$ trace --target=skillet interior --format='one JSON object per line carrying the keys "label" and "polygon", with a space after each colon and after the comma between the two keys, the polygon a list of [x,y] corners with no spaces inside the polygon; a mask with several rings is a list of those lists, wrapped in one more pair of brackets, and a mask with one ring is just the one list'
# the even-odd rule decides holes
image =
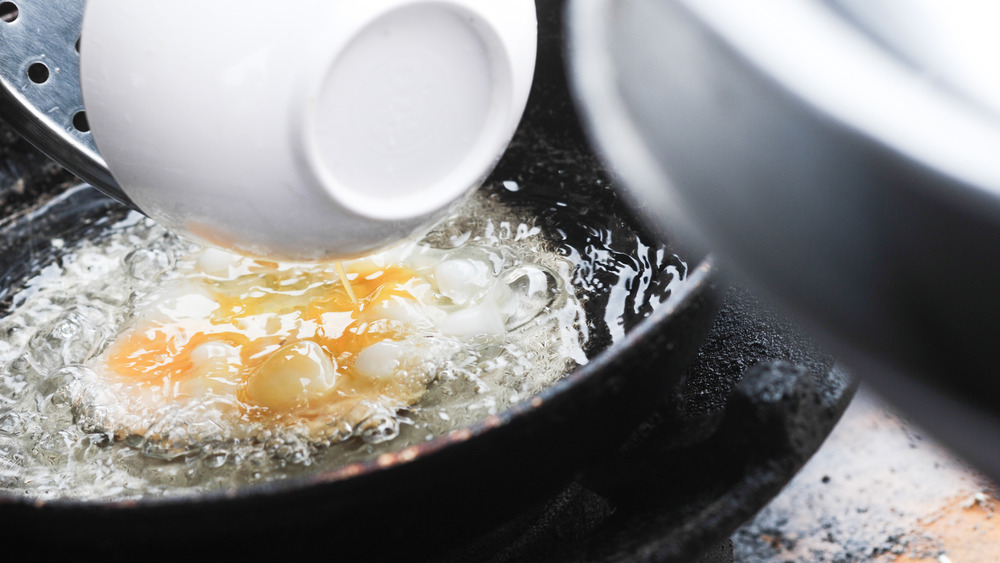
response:
{"label": "skillet interior", "polygon": [[[95,505],[62,502],[39,507],[18,498],[0,503],[0,527],[11,537],[43,547],[49,555],[99,551],[104,556],[161,558],[219,553],[257,556],[324,551],[329,555],[378,559],[391,555],[459,561],[627,561],[689,561],[726,538],[742,520],[763,506],[820,444],[851,397],[851,385],[826,356],[803,344],[796,331],[771,317],[756,315],[742,293],[730,294],[717,324],[681,388],[634,432],[618,452],[605,457],[647,404],[658,401],[681,373],[677,367],[694,348],[719,299],[709,278],[689,286],[690,295],[670,312],[677,322],[645,321],[615,353],[572,375],[579,395],[553,390],[539,408],[524,403],[500,420],[498,428],[479,427],[475,439],[451,441],[410,461],[342,480],[328,474],[314,484],[295,482],[262,490],[200,499],[196,502]],[[511,153],[521,156],[501,162],[497,174],[527,183],[531,175],[556,185],[576,186],[578,159],[600,169],[581,141],[562,81],[558,34],[560,2],[539,1],[544,53],[529,116],[545,135],[520,133]],[[10,238],[10,222],[65,190],[72,178],[0,128],[0,195],[7,252],[0,253],[0,269],[15,272],[24,256],[50,250],[41,237]],[[590,468],[565,489],[480,538],[472,534],[531,504],[584,465]],[[570,425],[560,403],[592,418],[595,411],[620,423],[618,428]],[[91,194],[83,197],[110,211],[114,205]],[[768,363],[778,358],[799,366],[794,371]],[[592,203],[603,212],[614,200],[600,199]],[[626,408],[609,408],[617,399],[634,402]],[[568,425],[578,434],[547,434]],[[74,215],[68,226],[89,228]],[[644,383],[640,390],[627,388],[636,379]],[[15,241],[35,242],[33,251]],[[548,166],[539,156],[541,151],[552,159]],[[692,276],[708,273],[692,267]]]}
{"label": "skillet interior", "polygon": [[[159,550],[220,549],[231,553],[242,548],[257,555],[272,548],[277,553],[305,535],[337,544],[340,555],[357,548],[368,554],[422,551],[447,538],[486,529],[566,482],[580,468],[591,464],[616,445],[676,385],[707,330],[718,303],[710,260],[688,258],[688,280],[667,305],[656,310],[637,304],[626,338],[548,391],[478,425],[406,451],[304,478],[188,499],[109,503],[66,501],[37,503],[12,494],[0,499],[0,528],[68,550],[85,543],[109,549],[142,548],[159,542]],[[541,54],[528,113],[517,137],[489,183],[510,180],[545,191],[573,192],[579,219],[558,225],[571,237],[594,221],[606,226],[627,252],[635,247],[635,227],[612,194],[610,178],[588,148],[578,124],[563,77],[558,3],[540,3]],[[23,187],[5,210],[2,287],[24,278],[30,268],[57,257],[48,240],[53,236],[85,237],[102,228],[107,216],[123,212],[118,205],[88,189],[64,190],[66,178],[56,170]],[[7,162],[27,162],[37,168],[43,161],[10,153]],[[265,533],[270,542],[243,544],[239,539]],[[602,309],[608,301],[598,293],[587,306]],[[610,335],[597,334],[592,346],[607,347]],[[541,193],[523,190],[524,205]],[[160,542],[160,538],[185,538],[184,543]]]}

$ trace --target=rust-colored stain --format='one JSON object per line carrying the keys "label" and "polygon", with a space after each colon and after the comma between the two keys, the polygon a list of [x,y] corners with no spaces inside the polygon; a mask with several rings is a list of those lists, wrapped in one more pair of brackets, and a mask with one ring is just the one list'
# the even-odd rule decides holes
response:
{"label": "rust-colored stain", "polygon": [[1000,563],[1000,488],[973,470],[863,388],[825,444],[780,495],[734,535],[734,553],[737,563],[873,562],[878,563]]}
{"label": "rust-colored stain", "polygon": [[1000,560],[1000,528],[996,517],[997,501],[987,493],[979,492],[967,497],[953,499],[940,509],[918,520],[911,539],[908,552],[891,560],[895,563],[916,563],[930,560],[942,563],[985,562]]}

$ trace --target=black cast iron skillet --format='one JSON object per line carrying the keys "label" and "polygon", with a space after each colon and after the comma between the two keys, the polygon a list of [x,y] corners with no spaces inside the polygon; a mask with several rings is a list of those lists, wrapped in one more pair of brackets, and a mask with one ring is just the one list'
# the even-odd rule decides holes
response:
{"label": "black cast iron skillet", "polygon": [[[721,299],[712,261],[688,252],[687,281],[668,307],[642,315],[627,320],[627,337],[549,391],[483,423],[403,453],[299,480],[185,500],[118,503],[31,502],[12,494],[0,497],[0,527],[6,536],[61,556],[98,551],[102,557],[159,559],[219,554],[256,557],[322,554],[325,558],[469,561],[688,561],[725,538],[776,493],[822,442],[851,396],[852,387],[827,357],[801,342],[797,332],[753,311],[743,293],[730,294],[711,335],[686,376],[683,369],[701,344]],[[578,191],[579,224],[550,224],[574,237],[597,221],[626,249],[635,250],[634,224],[614,198],[607,173],[586,146],[565,86],[560,35],[561,2],[539,2],[542,43],[535,87],[524,124],[492,180],[516,180],[530,200],[533,188]],[[90,189],[74,188],[75,180],[0,126],[0,291],[28,274],[27,263],[56,259],[49,237],[87,237],[124,209]],[[607,346],[607,335],[596,334],[596,347]],[[598,294],[588,306],[607,306]]]}
{"label": "black cast iron skillet", "polygon": [[[425,552],[437,543],[489,527],[563,485],[579,468],[590,464],[622,442],[633,427],[676,388],[684,369],[705,335],[718,305],[711,261],[702,256],[687,256],[687,279],[669,305],[655,310],[639,302],[633,319],[626,316],[627,337],[547,391],[481,423],[417,447],[364,463],[259,487],[209,494],[196,499],[98,503],[68,501],[34,502],[10,493],[0,498],[0,527],[5,534],[53,549],[70,550],[80,546],[147,552],[150,545],[157,545],[155,555],[182,554],[191,549],[260,554],[300,549],[302,543],[327,546],[332,555]],[[526,188],[518,205],[531,205],[532,191],[572,192],[579,220],[565,221],[541,211],[540,223],[565,232],[567,237],[586,236],[588,222],[603,223],[620,243],[622,253],[634,252],[636,237],[632,224],[611,193],[609,178],[587,147],[566,92],[559,46],[558,4],[541,5],[542,44],[536,84],[521,131],[489,183],[513,179]],[[23,173],[5,187],[0,256],[0,281],[6,287],[25,277],[27,264],[57,259],[49,241],[54,235],[70,240],[95,233],[107,217],[122,213],[121,206],[89,189],[64,189],[67,178],[56,172],[37,175],[24,181]],[[8,155],[7,168],[40,162]],[[596,333],[592,344],[597,350],[608,345],[607,335]],[[592,296],[587,307],[604,308],[607,296]]]}

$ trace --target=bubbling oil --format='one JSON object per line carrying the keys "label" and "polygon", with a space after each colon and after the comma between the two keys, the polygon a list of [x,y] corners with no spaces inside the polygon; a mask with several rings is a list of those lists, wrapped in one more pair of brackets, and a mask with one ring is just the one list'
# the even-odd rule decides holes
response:
{"label": "bubbling oil", "polygon": [[[378,255],[343,264],[357,297],[350,298],[334,265],[268,264],[193,246],[134,213],[106,230],[97,239],[74,242],[52,240],[60,258],[37,269],[10,300],[10,311],[0,324],[0,490],[35,498],[121,499],[186,495],[270,481],[363,460],[429,440],[478,421],[540,392],[609,344],[671,294],[671,284],[684,282],[685,266],[675,255],[577,215],[539,225],[539,209],[507,206],[500,195],[511,181],[475,195],[420,240]],[[290,385],[270,363],[291,363],[315,375]],[[606,310],[610,302],[634,309],[616,317]],[[567,215],[564,203],[550,208]]]}

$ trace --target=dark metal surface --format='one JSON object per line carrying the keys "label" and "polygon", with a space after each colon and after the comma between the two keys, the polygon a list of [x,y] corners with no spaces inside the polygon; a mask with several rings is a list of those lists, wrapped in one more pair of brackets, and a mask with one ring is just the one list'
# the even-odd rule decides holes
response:
{"label": "dark metal surface", "polygon": [[40,197],[45,198],[49,192],[62,190],[77,182],[74,176],[39,152],[0,121],[0,207],[5,211],[0,218],[0,222],[6,223],[24,209],[38,205]]}

